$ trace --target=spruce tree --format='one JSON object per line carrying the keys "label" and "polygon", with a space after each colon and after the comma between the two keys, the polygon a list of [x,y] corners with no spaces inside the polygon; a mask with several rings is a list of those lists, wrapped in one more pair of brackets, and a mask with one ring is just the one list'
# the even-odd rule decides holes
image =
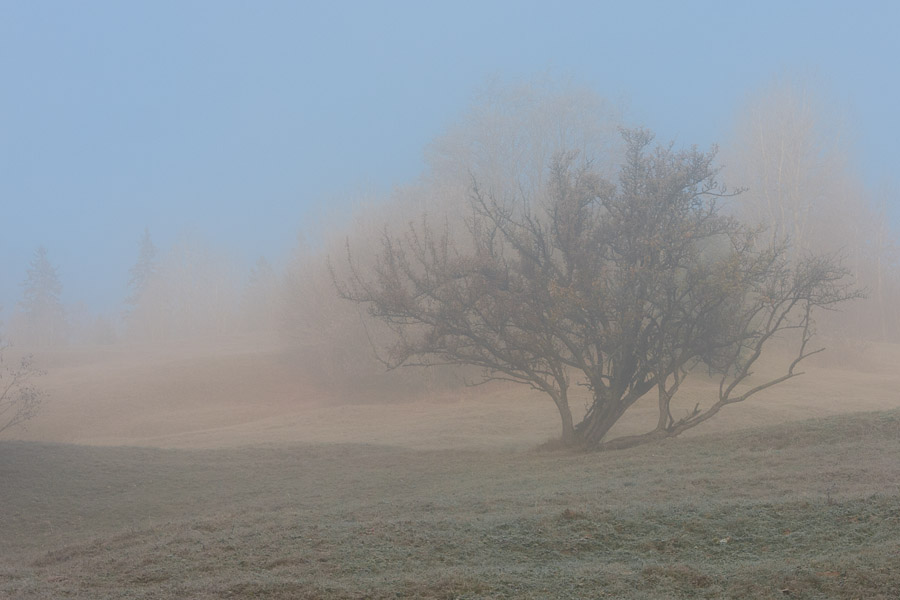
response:
{"label": "spruce tree", "polygon": [[49,261],[47,248],[41,246],[37,250],[27,270],[26,279],[23,283],[24,292],[20,307],[24,315],[25,335],[29,342],[38,346],[43,346],[63,342],[66,336],[66,324],[65,311],[61,301],[62,287],[57,270]]}
{"label": "spruce tree", "polygon": [[131,311],[138,306],[150,280],[152,279],[156,272],[156,258],[157,250],[152,241],[149,230],[145,228],[141,241],[139,256],[137,262],[133,265],[129,271],[130,277],[128,285],[130,293],[126,299],[126,303],[131,306]]}

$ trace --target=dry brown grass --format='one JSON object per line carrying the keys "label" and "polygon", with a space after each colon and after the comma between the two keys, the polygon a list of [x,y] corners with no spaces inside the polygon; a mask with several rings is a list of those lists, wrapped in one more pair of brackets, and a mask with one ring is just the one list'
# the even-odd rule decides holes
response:
{"label": "dry brown grass", "polygon": [[[336,397],[299,377],[292,357],[264,341],[236,340],[211,346],[140,347],[91,350],[74,349],[38,356],[48,373],[42,384],[51,397],[26,431],[10,432],[19,439],[97,445],[136,445],[172,448],[221,448],[248,445],[334,442],[386,444],[425,449],[472,448],[531,448],[558,435],[557,411],[545,397],[526,388],[497,385],[432,394],[426,390],[417,398],[398,393],[392,402],[373,403],[365,388]],[[840,360],[826,353],[819,364],[808,365],[807,374],[762,394],[744,404],[729,407],[713,420],[687,434],[693,436],[857,411],[889,409],[900,406],[900,345],[872,345],[857,350],[849,368],[837,368]],[[675,407],[675,416],[714,398],[713,383],[699,375],[688,378]],[[635,406],[613,433],[635,433],[656,425],[654,399]],[[573,411],[582,410],[589,397],[572,399]],[[392,398],[386,390],[378,390],[382,398]]]}

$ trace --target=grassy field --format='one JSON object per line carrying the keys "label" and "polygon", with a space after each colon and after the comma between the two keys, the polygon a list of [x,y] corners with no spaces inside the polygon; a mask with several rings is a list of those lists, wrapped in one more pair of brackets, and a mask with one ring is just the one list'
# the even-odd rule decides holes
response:
{"label": "grassy field", "polygon": [[[197,400],[173,413],[171,432],[162,427],[165,401],[154,417],[153,431],[137,431],[128,443],[129,414],[108,414],[106,423],[73,421],[66,444],[50,442],[65,414],[75,414],[68,400],[50,406],[29,434],[32,439],[0,442],[0,598],[272,598],[900,598],[900,413],[894,372],[839,372],[824,366],[813,381],[761,399],[760,404],[690,436],[623,452],[575,454],[538,448],[555,430],[554,413],[544,403],[503,387],[479,395],[392,406],[306,404],[277,415],[285,400],[262,400],[258,418],[248,420],[238,399],[226,399],[218,427],[203,420],[209,407]],[[856,391],[839,412],[828,399],[837,382]],[[784,417],[818,413],[806,408],[818,385],[823,417],[801,421]],[[208,378],[216,361],[194,358],[194,366]],[[108,394],[87,407],[116,405]],[[52,384],[77,381],[75,368]],[[228,356],[226,372],[247,360]],[[137,369],[131,362],[117,370]]]}

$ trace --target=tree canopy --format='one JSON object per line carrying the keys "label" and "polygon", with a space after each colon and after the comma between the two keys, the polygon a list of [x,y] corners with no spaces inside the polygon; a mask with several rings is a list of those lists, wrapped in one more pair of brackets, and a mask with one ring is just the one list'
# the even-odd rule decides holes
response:
{"label": "tree canopy", "polygon": [[22,357],[17,361],[10,362],[4,357],[8,346],[4,340],[0,338],[0,435],[6,430],[26,422],[36,416],[45,393],[34,385],[33,380],[42,375],[43,371],[36,367],[33,357],[29,355]]}
{"label": "tree canopy", "polygon": [[[436,227],[424,216],[399,234],[385,231],[373,271],[359,269],[348,244],[349,276],[335,278],[340,296],[367,306],[371,314],[389,325],[395,337],[387,356],[390,366],[450,363],[482,367],[485,379],[503,379],[526,384],[547,394],[559,410],[564,442],[591,448],[623,447],[678,434],[714,416],[725,405],[735,403],[799,374],[795,367],[818,350],[809,346],[814,334],[813,313],[859,295],[845,280],[846,270],[831,256],[811,255],[788,261],[790,246],[784,239],[768,244],[765,236],[721,212],[720,199],[728,194],[716,179],[715,151],[675,150],[671,145],[651,147],[653,135],[644,130],[624,130],[625,157],[615,182],[603,177],[596,166],[571,153],[558,154],[549,167],[548,183],[538,197],[499,196],[473,182],[470,197],[471,212],[462,235],[448,223]],[[675,420],[670,405],[685,375],[700,364],[720,377],[718,397],[707,407]],[[746,386],[751,369],[777,334],[796,331],[796,352],[781,375]],[[642,435],[607,440],[610,429],[637,400],[655,391],[660,409],[656,427]],[[569,390],[574,381],[586,383],[593,397],[584,419],[575,424],[569,404]]]}

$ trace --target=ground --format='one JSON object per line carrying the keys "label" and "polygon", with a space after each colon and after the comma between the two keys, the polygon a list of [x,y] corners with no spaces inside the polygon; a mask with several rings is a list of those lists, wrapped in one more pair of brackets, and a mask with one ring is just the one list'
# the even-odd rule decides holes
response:
{"label": "ground", "polygon": [[[304,384],[289,356],[270,346],[238,344],[204,348],[132,349],[128,352],[70,350],[46,355],[48,401],[39,418],[0,447],[0,598],[900,598],[900,372],[900,347],[858,347],[853,360],[819,360],[805,375],[742,406],[727,407],[720,417],[680,438],[627,451],[579,454],[540,447],[558,432],[554,407],[536,394],[507,385],[446,392],[384,404],[366,403],[365,393],[340,399]],[[711,383],[697,376],[679,406],[684,410],[707,397]],[[648,404],[619,427],[622,434],[638,430],[654,417]]]}

